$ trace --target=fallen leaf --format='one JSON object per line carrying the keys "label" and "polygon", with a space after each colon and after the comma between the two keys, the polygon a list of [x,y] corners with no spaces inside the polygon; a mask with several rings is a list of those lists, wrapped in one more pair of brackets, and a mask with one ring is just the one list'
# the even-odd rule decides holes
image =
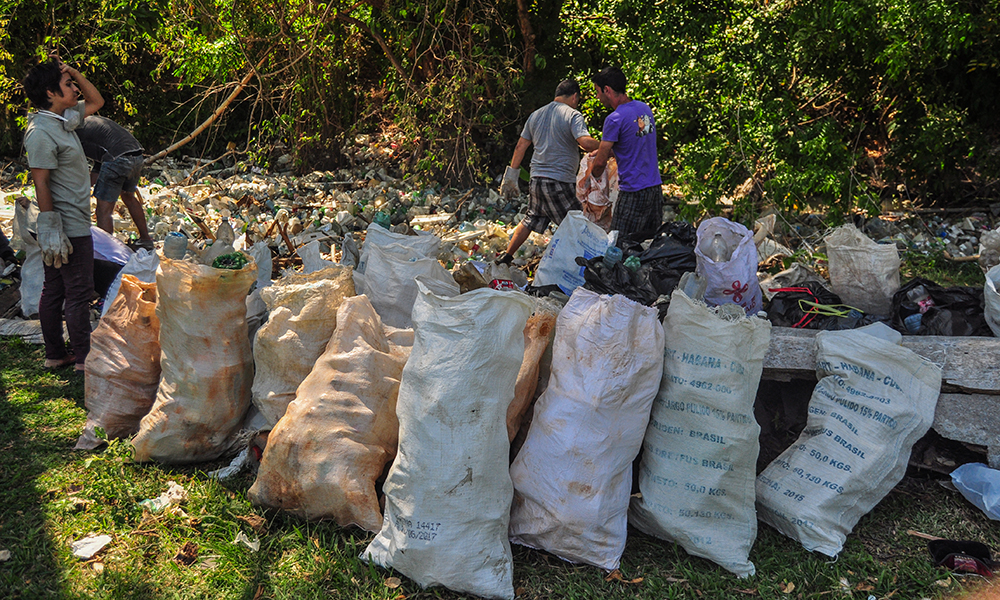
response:
{"label": "fallen leaf", "polygon": [[854,589],[857,591],[862,591],[864,592],[871,591],[875,588],[873,586],[863,583],[859,583]]}
{"label": "fallen leaf", "polygon": [[402,583],[399,577],[388,577],[384,582],[385,586],[391,589],[395,589],[400,587]]}
{"label": "fallen leaf", "polygon": [[240,516],[236,517],[236,521],[242,521],[251,527],[258,536],[267,533],[267,519],[258,515],[248,515],[246,516]]}
{"label": "fallen leaf", "polygon": [[791,594],[795,589],[795,584],[792,582],[786,582],[786,584],[784,587],[780,588],[783,593],[786,594]]}
{"label": "fallen leaf", "polygon": [[639,577],[630,580],[624,579],[619,569],[615,569],[608,574],[605,578],[605,581],[615,581],[626,584],[638,584],[642,582],[644,578],[643,577]]}
{"label": "fallen leaf", "polygon": [[6,562],[10,560],[12,555],[10,551],[5,549],[0,549],[0,562]]}
{"label": "fallen leaf", "polygon": [[191,541],[187,541],[180,549],[173,559],[176,562],[184,566],[188,566],[194,563],[198,556],[199,552],[199,546]]}
{"label": "fallen leaf", "polygon": [[737,589],[736,592],[747,595],[757,595],[758,591],[755,589]]}
{"label": "fallen leaf", "polygon": [[95,562],[91,564],[92,569],[98,574],[102,574],[104,570],[104,566],[103,563],[99,562]]}
{"label": "fallen leaf", "polygon": [[935,581],[935,584],[941,587],[948,587],[952,584],[950,579],[942,579],[940,580]]}
{"label": "fallen leaf", "polygon": [[522,596],[526,594],[527,594],[528,590],[524,587],[520,587],[515,589],[515,596]]}
{"label": "fallen leaf", "polygon": [[682,578],[675,578],[671,576],[667,577],[663,580],[669,583],[686,583],[687,581],[686,579]]}
{"label": "fallen leaf", "polygon": [[264,587],[263,585],[259,585],[253,597],[253,600],[260,600],[260,599],[264,594]]}

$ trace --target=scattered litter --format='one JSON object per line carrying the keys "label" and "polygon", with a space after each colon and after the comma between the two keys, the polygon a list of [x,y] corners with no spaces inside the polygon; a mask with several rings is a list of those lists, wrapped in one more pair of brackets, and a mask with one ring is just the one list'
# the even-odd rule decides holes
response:
{"label": "scattered litter", "polygon": [[10,551],[6,549],[0,549],[0,562],[6,562],[10,560],[12,555]]}
{"label": "scattered litter", "polygon": [[154,514],[162,512],[167,507],[179,504],[186,501],[188,497],[186,490],[180,485],[173,481],[168,481],[168,490],[156,498],[143,500],[138,505]]}
{"label": "scattered litter", "polygon": [[244,532],[240,531],[234,540],[233,544],[244,546],[255,552],[259,551],[260,545],[259,538],[250,539]]}
{"label": "scattered litter", "polygon": [[84,560],[88,560],[104,548],[109,543],[112,541],[112,537],[108,535],[97,535],[99,536],[90,535],[80,540],[76,541],[71,544],[71,550],[73,555]]}

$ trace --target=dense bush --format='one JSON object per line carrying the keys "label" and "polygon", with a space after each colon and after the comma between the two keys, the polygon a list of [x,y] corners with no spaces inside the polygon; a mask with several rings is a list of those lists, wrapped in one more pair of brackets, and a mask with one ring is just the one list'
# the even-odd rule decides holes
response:
{"label": "dense bush", "polygon": [[[148,148],[160,148],[192,130],[247,78],[247,85],[217,124],[191,144],[196,152],[219,153],[232,141],[262,164],[276,144],[294,149],[300,169],[336,164],[342,138],[357,132],[391,131],[402,168],[462,184],[495,176],[508,157],[527,113],[548,100],[557,80],[572,74],[583,81],[606,64],[620,64],[629,76],[632,96],[650,103],[659,121],[662,174],[696,205],[687,210],[715,212],[720,203],[732,203],[739,215],[749,215],[767,202],[789,210],[819,204],[835,215],[859,208],[878,211],[887,199],[957,202],[997,195],[999,113],[990,106],[998,91],[998,3],[994,0],[536,0],[369,0],[362,2],[211,0],[0,0],[0,153],[17,154],[26,105],[16,88],[27,62],[53,48],[78,64],[112,101],[103,113],[131,125]],[[582,108],[597,131],[606,112],[590,95]]]}

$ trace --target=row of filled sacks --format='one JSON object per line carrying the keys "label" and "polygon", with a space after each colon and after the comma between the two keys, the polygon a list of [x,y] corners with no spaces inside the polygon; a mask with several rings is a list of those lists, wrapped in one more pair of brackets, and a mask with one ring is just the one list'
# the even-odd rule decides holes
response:
{"label": "row of filled sacks", "polygon": [[[281,417],[299,385],[313,367],[336,328],[336,311],[342,300],[355,295],[353,269],[320,262],[321,270],[305,273],[289,272],[270,285],[270,250],[259,244],[250,253],[251,261],[240,271],[216,269],[182,260],[162,259],[156,254],[116,281],[106,314],[92,336],[93,352],[88,356],[86,385],[87,423],[76,448],[94,449],[104,442],[95,434],[100,427],[108,438],[135,436],[136,459],[169,463],[200,462],[217,458],[231,449],[252,402],[262,417],[249,426],[271,428]],[[362,256],[373,271],[371,290],[380,309],[397,321],[410,310],[417,291],[414,277],[405,273],[409,260],[396,260],[408,248],[434,253],[441,242],[432,236],[402,236],[375,226]],[[424,279],[438,291],[458,294],[458,286],[436,260],[426,259]],[[367,257],[386,246],[389,259]],[[247,296],[256,278],[258,288]],[[264,273],[257,275],[258,260]]]}
{"label": "row of filled sacks", "polygon": [[89,418],[75,448],[94,449],[103,442],[96,433],[100,427],[108,439],[136,436],[131,439],[137,461],[155,460],[174,463],[212,461],[229,449],[247,414],[254,372],[250,340],[248,336],[246,298],[258,272],[252,259],[240,270],[218,269],[188,261],[159,257],[155,283],[146,283],[130,273],[123,276],[115,298],[91,337],[91,350],[86,361],[85,398]]}
{"label": "row of filled sacks", "polygon": [[[361,557],[403,573],[423,586],[438,585],[487,597],[508,598],[513,596],[510,541],[549,551],[567,560],[614,570],[622,557],[629,521],[640,531],[681,544],[689,553],[709,559],[741,577],[755,572],[748,555],[756,537],[758,508],[762,519],[814,550],[836,556],[852,527],[901,479],[910,447],[930,426],[941,370],[904,350],[886,329],[823,333],[820,338],[820,368],[825,371],[809,412],[816,418],[799,443],[769,468],[788,472],[755,475],[759,431],[752,409],[770,336],[770,323],[730,308],[709,308],[676,291],[662,328],[654,311],[622,298],[577,290],[557,320],[549,385],[537,402],[528,436],[508,472],[504,467],[509,445],[500,435],[516,356],[482,351],[489,339],[504,341],[501,329],[477,326],[477,312],[462,320],[453,302],[426,292],[413,311],[419,360],[410,360],[403,372],[397,409],[399,423],[398,452],[384,483],[385,508],[379,533]],[[494,386],[484,391],[476,375],[482,360],[509,367],[493,373]],[[631,463],[643,445],[638,497],[630,498]],[[794,481],[809,487],[788,495]]]}

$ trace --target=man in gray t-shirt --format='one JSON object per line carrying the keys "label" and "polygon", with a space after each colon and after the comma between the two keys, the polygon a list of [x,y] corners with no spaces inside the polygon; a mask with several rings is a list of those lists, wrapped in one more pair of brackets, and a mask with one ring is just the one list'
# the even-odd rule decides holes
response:
{"label": "man in gray t-shirt", "polygon": [[554,100],[531,114],[524,127],[501,186],[501,193],[508,197],[516,195],[521,162],[529,146],[535,145],[530,165],[529,204],[525,219],[517,226],[504,255],[496,259],[498,263],[511,263],[513,255],[533,231],[542,233],[551,221],[559,225],[569,210],[581,210],[581,203],[577,200],[575,187],[581,148],[588,152],[599,148],[599,141],[590,136],[583,115],[576,109],[580,99],[580,85],[574,80],[565,80],[557,86]]}

